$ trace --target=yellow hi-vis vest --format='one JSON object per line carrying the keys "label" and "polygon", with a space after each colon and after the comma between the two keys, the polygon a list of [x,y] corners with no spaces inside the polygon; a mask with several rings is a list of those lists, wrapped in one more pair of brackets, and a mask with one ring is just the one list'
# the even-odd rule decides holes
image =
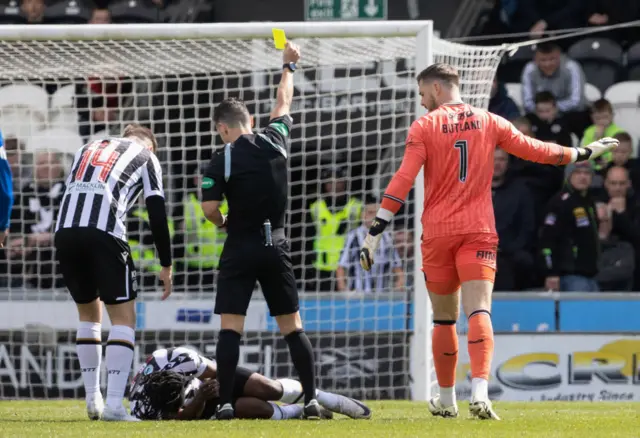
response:
{"label": "yellow hi-vis vest", "polygon": [[[129,244],[131,251],[131,256],[133,260],[138,266],[141,272],[159,272],[162,268],[155,254],[155,248],[147,247],[137,240],[129,239]],[[147,210],[144,208],[137,208],[132,215],[139,218],[149,225],[149,216]],[[168,226],[171,239],[173,239],[175,232],[174,222],[168,218]]]}
{"label": "yellow hi-vis vest", "polygon": [[[223,248],[224,242],[226,238],[226,233],[217,229],[215,225],[206,219],[200,202],[194,194],[190,194],[184,205],[185,221],[185,257],[187,265],[194,268],[201,268],[210,269],[217,268]],[[228,210],[228,205],[225,199],[220,205],[220,210],[222,214],[227,214]]]}
{"label": "yellow hi-vis vest", "polygon": [[[310,208],[312,217],[316,228],[316,233],[314,243],[314,249],[316,256],[315,269],[325,271],[334,271],[337,269],[340,255],[345,243],[346,235],[351,225],[359,222],[362,205],[357,199],[350,198],[348,202],[343,209],[335,213],[332,213],[323,199],[319,199],[312,204]],[[346,225],[342,231],[343,234],[338,234],[341,224],[346,222]]]}

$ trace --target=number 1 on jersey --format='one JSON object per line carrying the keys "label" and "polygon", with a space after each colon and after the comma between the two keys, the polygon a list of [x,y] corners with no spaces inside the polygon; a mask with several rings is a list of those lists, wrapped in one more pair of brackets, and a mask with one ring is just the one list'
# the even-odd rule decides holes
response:
{"label": "number 1 on jersey", "polygon": [[466,182],[468,169],[468,142],[465,140],[459,140],[454,144],[454,148],[459,149],[460,156],[459,161],[459,182]]}

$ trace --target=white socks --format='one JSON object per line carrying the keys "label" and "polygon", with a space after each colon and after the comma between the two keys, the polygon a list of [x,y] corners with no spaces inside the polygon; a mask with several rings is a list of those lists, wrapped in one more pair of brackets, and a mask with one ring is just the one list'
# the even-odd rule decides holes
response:
{"label": "white socks", "polygon": [[107,394],[106,405],[110,408],[116,410],[122,409],[122,404],[131,369],[134,352],[135,332],[132,328],[120,325],[116,325],[111,328],[106,348],[106,356],[105,358],[108,376],[107,385]]}
{"label": "white socks", "polygon": [[296,380],[290,379],[285,378],[276,380],[282,385],[283,390],[283,394],[279,401],[289,404],[299,403],[303,401],[304,396],[302,386],[300,382]]}
{"label": "white socks", "polygon": [[268,402],[272,407],[274,412],[271,418],[273,420],[281,420],[296,419],[301,418],[303,411],[303,406],[298,404],[286,405],[279,405],[273,402]]}
{"label": "white socks", "polygon": [[102,398],[100,391],[100,368],[102,356],[101,323],[80,322],[76,334],[76,350],[82,373],[86,396],[87,400],[98,398]]}
{"label": "white socks", "polygon": [[477,400],[489,400],[488,393],[488,381],[484,379],[480,378],[472,378],[472,388],[471,399],[472,401]]}
{"label": "white socks", "polygon": [[446,388],[441,386],[439,393],[441,403],[443,407],[449,407],[455,405],[457,401],[456,400],[455,386]]}

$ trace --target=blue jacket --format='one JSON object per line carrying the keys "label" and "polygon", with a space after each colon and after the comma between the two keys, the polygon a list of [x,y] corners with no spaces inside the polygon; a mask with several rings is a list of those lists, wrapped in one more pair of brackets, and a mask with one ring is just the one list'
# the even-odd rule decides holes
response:
{"label": "blue jacket", "polygon": [[491,112],[511,121],[520,116],[521,114],[517,104],[508,96],[506,88],[503,83],[499,83],[497,91],[495,95],[490,100],[488,109]]}
{"label": "blue jacket", "polygon": [[11,212],[13,204],[13,192],[12,175],[9,163],[8,164],[6,151],[4,147],[4,141],[1,131],[0,134],[0,233],[9,228]]}

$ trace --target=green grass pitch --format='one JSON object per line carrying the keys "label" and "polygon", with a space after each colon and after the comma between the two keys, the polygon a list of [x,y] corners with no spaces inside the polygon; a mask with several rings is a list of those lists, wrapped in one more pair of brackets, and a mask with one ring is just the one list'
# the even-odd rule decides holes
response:
{"label": "green grass pitch", "polygon": [[461,404],[461,417],[454,420],[431,417],[424,403],[396,401],[368,402],[374,413],[371,420],[354,421],[340,415],[329,421],[310,422],[298,420],[282,421],[266,421],[238,420],[230,422],[211,421],[118,423],[92,422],[87,419],[84,409],[84,401],[1,401],[0,406],[0,437],[152,437],[166,438],[177,437],[213,437],[234,438],[243,437],[286,438],[310,437],[331,438],[458,437],[488,438],[501,437],[578,437],[583,438],[606,437],[640,437],[640,403],[594,403],[562,402],[496,403],[495,409],[502,418],[500,422],[473,420],[467,418],[467,404]]}

